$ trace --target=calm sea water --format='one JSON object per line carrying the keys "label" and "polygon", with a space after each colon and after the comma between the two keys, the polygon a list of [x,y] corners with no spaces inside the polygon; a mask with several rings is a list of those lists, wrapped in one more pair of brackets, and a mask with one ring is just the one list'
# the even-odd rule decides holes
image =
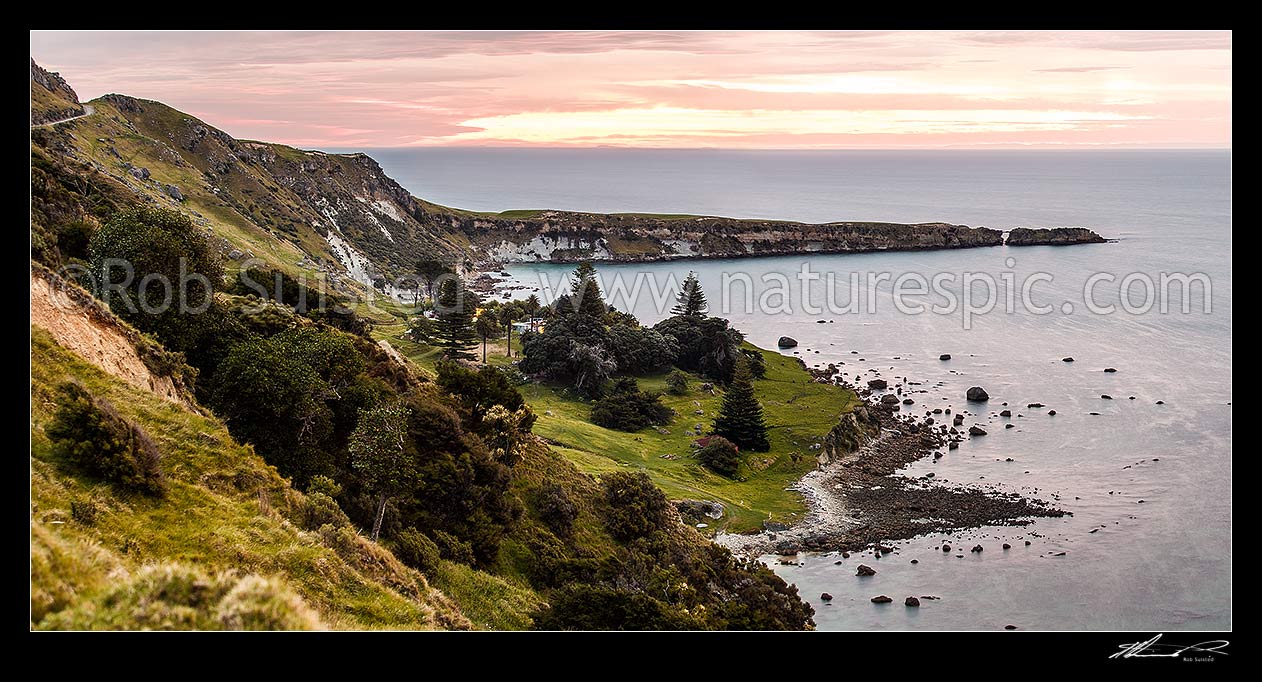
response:
{"label": "calm sea water", "polygon": [[[807,363],[843,362],[848,376],[912,379],[916,407],[962,407],[968,386],[985,386],[992,401],[976,420],[989,430],[940,460],[912,465],[909,476],[933,471],[940,481],[989,484],[1060,502],[1074,517],[1039,521],[1026,528],[985,528],[949,538],[953,545],[982,543],[986,551],[961,558],[935,550],[942,535],[908,540],[886,558],[803,556],[804,566],[774,566],[815,605],[820,629],[996,629],[1012,623],[1024,629],[1211,629],[1231,626],[1232,315],[1231,155],[1224,151],[784,152],[449,149],[441,150],[370,150],[388,172],[419,197],[477,211],[526,208],[687,213],[812,221],[846,220],[941,221],[993,227],[1082,225],[1119,241],[1103,245],[797,257],[600,266],[607,290],[615,276],[631,287],[637,275],[665,280],[696,269],[716,308],[758,345],[772,348],[780,335],[794,336]],[[895,308],[891,281],[907,274],[955,276],[941,288],[961,296],[964,273],[988,273],[1001,289],[998,308],[964,323],[962,314],[913,314]],[[1208,296],[1193,285],[1185,314],[1177,291],[1166,297],[1170,311],[1091,313],[1084,302],[1084,284],[1099,272],[1115,277],[1094,287],[1094,302],[1118,304],[1121,279],[1132,274],[1130,303],[1143,304],[1145,277],[1157,284],[1162,273],[1202,274],[1211,282]],[[522,284],[558,283],[569,267],[534,265],[508,268]],[[649,324],[664,316],[647,294],[632,300],[613,298]],[[1053,278],[1033,285],[1033,303],[1053,306],[1053,312],[1039,315],[1020,304],[1020,286],[1037,272]],[[808,312],[802,302],[824,305],[828,289],[839,306],[857,294],[858,312]],[[791,312],[767,310],[779,300],[764,293],[788,279]],[[744,274],[754,285],[722,296],[724,279]],[[1005,312],[1003,285],[1011,280],[1018,302],[1013,312]],[[900,603],[908,595],[939,595],[916,610]],[[878,568],[874,579],[853,576],[860,560]],[[796,278],[804,264],[826,277],[806,283]],[[1005,400],[1015,412],[1011,420],[993,416]],[[880,607],[868,601],[879,593],[896,600]],[[866,277],[881,272],[891,277],[868,287]],[[919,300],[946,305],[945,297],[930,295]],[[830,606],[817,600],[825,590],[835,596]],[[1058,415],[1024,406],[1043,402]]]}

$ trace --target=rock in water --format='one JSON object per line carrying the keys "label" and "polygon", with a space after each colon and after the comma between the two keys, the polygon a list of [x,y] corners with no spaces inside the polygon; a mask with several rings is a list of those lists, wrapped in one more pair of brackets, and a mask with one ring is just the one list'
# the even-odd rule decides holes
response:
{"label": "rock in water", "polygon": [[1074,362],[1074,358],[1070,357],[1066,357],[1061,360],[1064,362]]}
{"label": "rock in water", "polygon": [[1000,411],[999,416],[1004,417],[1011,417],[1011,411],[1007,409]]}
{"label": "rock in water", "polygon": [[830,601],[834,598],[833,597],[830,593],[824,592],[823,594],[822,592],[821,597],[820,597],[822,601]]}
{"label": "rock in water", "polygon": [[1017,626],[1015,625],[1009,624],[1005,626],[1006,631],[1007,630],[1016,630]]}
{"label": "rock in water", "polygon": [[978,426],[974,425],[970,426],[968,432],[970,436],[982,436],[987,435],[986,431]]}
{"label": "rock in water", "polygon": [[872,603],[881,604],[889,603],[893,601],[892,598],[885,595],[879,595],[872,598],[871,601]]}
{"label": "rock in water", "polygon": [[1105,368],[1103,371],[1106,373],[1114,373],[1118,371],[1114,368],[1110,367],[1109,368]]}
{"label": "rock in water", "polygon": [[1052,409],[1053,410],[1049,410],[1047,414],[1050,416],[1054,416],[1057,414],[1056,410]]}
{"label": "rock in water", "polygon": [[887,388],[888,384],[886,380],[882,379],[874,379],[868,381],[867,384],[870,389],[877,390],[882,390]]}
{"label": "rock in water", "polygon": [[976,401],[980,402],[987,401],[989,397],[988,393],[980,386],[969,387],[966,393],[966,398],[971,401]]}
{"label": "rock in water", "polygon": [[877,572],[872,568],[864,564],[858,565],[856,576],[874,576]]}
{"label": "rock in water", "polygon": [[792,348],[797,346],[798,342],[791,337],[785,336],[781,336],[778,340],[777,345],[781,348]]}
{"label": "rock in water", "polygon": [[908,607],[920,607],[920,602],[918,598],[913,596],[908,596],[905,600],[905,605]]}
{"label": "rock in water", "polygon": [[1103,399],[1107,400],[1111,400],[1113,399],[1111,395],[1105,394],[1103,394],[1100,396],[1102,400]]}
{"label": "rock in water", "polygon": [[943,354],[939,356],[940,361],[944,361],[951,360],[951,355],[949,354]]}

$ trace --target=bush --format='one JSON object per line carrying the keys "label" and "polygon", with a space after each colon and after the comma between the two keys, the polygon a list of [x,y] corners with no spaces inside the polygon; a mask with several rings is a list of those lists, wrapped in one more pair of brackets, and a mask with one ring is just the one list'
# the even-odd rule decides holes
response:
{"label": "bush", "polygon": [[159,465],[160,453],[155,443],[141,428],[122,418],[108,401],[93,397],[80,383],[68,382],[58,386],[59,408],[45,432],[53,443],[55,454],[87,473],[128,490],[161,497],[165,491],[165,481]]}
{"label": "bush", "polygon": [[[116,213],[98,230],[91,235],[89,248],[93,274],[99,278],[97,291],[117,314],[143,331],[153,333],[169,350],[186,351],[195,347],[207,331],[201,317],[213,307],[213,290],[221,285],[223,271],[220,257],[208,240],[204,230],[194,225],[189,217],[177,211],[143,206]],[[128,262],[133,270],[128,281],[122,267],[112,267],[108,273],[105,265],[121,261]],[[122,290],[112,290],[110,285],[121,286],[125,280],[128,284]],[[171,295],[168,305],[161,305],[167,293]],[[150,274],[161,276],[156,280],[149,278]]]}
{"label": "bush", "polygon": [[680,370],[676,369],[670,372],[666,378],[666,382],[669,392],[674,395],[686,395],[689,389],[689,378],[688,374]]}
{"label": "bush", "polygon": [[461,540],[457,537],[441,530],[434,530],[433,535],[434,542],[439,551],[441,557],[457,563],[473,565],[476,560],[471,544]]}
{"label": "bush", "polygon": [[603,476],[603,496],[606,504],[605,525],[615,539],[627,541],[646,536],[666,526],[669,519],[668,511],[670,506],[665,496],[645,473],[614,472]]}
{"label": "bush", "polygon": [[312,478],[307,487],[306,491],[308,495],[318,493],[322,493],[331,498],[335,498],[342,494],[342,486],[335,482],[332,478],[322,475],[317,475]]}
{"label": "bush", "polygon": [[649,425],[669,423],[673,414],[672,410],[661,403],[660,394],[640,391],[637,382],[630,378],[623,378],[617,382],[612,390],[593,404],[591,415],[592,422],[600,426],[625,431],[636,431]]}
{"label": "bush", "polygon": [[438,568],[441,554],[439,547],[436,543],[423,533],[414,528],[409,527],[398,534],[393,543],[393,551],[396,557],[405,564],[427,575],[431,574]]}
{"label": "bush", "polygon": [[684,630],[696,628],[698,624],[684,614],[672,610],[665,604],[644,594],[606,587],[579,584],[567,586],[551,597],[549,608],[535,615],[535,630],[563,630],[596,631],[620,630]]}
{"label": "bush", "polygon": [[335,500],[324,492],[309,492],[301,510],[299,525],[306,530],[317,530],[327,524],[336,528],[350,525],[350,520]]}
{"label": "bush", "polygon": [[756,350],[742,349],[741,352],[749,362],[749,367],[752,378],[759,379],[765,378],[766,372],[766,364],[765,359],[762,353]]}
{"label": "bush", "polygon": [[706,444],[697,451],[697,459],[704,466],[719,474],[734,479],[740,464],[740,456],[738,447],[730,441],[720,436],[711,436]]}
{"label": "bush", "polygon": [[560,485],[553,483],[545,483],[540,488],[537,494],[536,508],[542,521],[558,536],[563,538],[571,536],[574,522],[578,515],[578,508],[566,490]]}
{"label": "bush", "polygon": [[90,526],[94,525],[100,511],[99,505],[91,498],[75,499],[71,503],[71,515],[72,519],[85,526]]}

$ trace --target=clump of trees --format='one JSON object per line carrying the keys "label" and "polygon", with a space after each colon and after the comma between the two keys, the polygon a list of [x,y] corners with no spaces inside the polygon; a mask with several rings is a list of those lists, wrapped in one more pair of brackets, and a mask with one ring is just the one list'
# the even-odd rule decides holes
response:
{"label": "clump of trees", "polygon": [[673,415],[673,411],[661,403],[661,394],[639,390],[638,381],[630,377],[624,377],[615,382],[612,388],[594,402],[591,412],[591,421],[600,426],[625,431],[637,431],[647,426],[669,423]]}

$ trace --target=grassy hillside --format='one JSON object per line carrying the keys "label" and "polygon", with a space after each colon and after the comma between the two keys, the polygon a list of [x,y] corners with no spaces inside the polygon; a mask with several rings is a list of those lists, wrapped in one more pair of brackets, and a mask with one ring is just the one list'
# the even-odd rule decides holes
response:
{"label": "grassy hillside", "polygon": [[[268,581],[267,593],[280,600],[292,592],[315,617],[299,624],[342,629],[413,629],[527,626],[526,612],[538,602],[530,592],[484,573],[446,562],[433,581],[451,593],[445,596],[419,573],[402,565],[387,551],[353,535],[330,538],[299,529],[286,518],[305,499],[247,446],[236,444],[221,423],[120,381],[57,345],[45,330],[32,328],[31,532],[32,626],[46,628],[177,627],[180,621],[178,604],[162,604],[157,594],[147,594],[148,612],[162,612],[145,621],[137,608],[119,614],[116,604],[137,598],[126,591],[158,590],[152,571],[213,575],[227,571]],[[66,379],[77,379],[95,395],[111,401],[124,417],[140,425],[158,442],[169,487],[167,497],[157,501],[118,493],[112,487],[75,472],[54,457],[44,430],[55,409],[54,388]],[[458,602],[469,604],[467,618]]]}

